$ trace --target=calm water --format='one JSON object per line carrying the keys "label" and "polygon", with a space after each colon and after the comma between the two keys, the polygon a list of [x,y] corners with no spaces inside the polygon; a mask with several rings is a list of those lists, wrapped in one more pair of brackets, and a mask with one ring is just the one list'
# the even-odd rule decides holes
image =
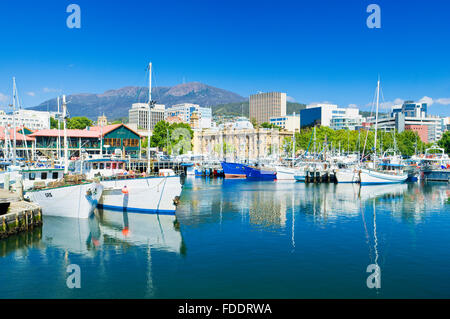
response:
{"label": "calm water", "polygon": [[[104,211],[90,220],[81,220],[46,217],[42,229],[0,242],[0,298],[361,298],[412,298],[419,297],[450,298],[450,188],[448,184],[407,184],[391,186],[327,185],[309,185],[287,182],[248,182],[244,180],[208,180],[196,178],[186,180],[176,217]],[[381,267],[381,289],[370,289],[366,287],[367,266],[376,262]],[[67,267],[70,263],[81,266],[81,289],[70,289],[66,287]]]}

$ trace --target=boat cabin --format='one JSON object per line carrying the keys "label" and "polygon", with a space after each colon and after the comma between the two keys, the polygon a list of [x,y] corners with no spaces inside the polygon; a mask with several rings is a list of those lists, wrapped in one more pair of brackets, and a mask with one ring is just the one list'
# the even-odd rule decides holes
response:
{"label": "boat cabin", "polygon": [[31,168],[29,169],[25,169],[20,172],[22,176],[23,180],[23,185],[25,190],[32,189],[35,184],[40,182],[46,185],[51,182],[55,182],[64,178],[64,169],[56,168],[46,168],[40,169],[42,168],[36,169]]}
{"label": "boat cabin", "polygon": [[108,158],[106,159],[95,159],[84,161],[83,162],[79,161],[75,162],[75,171],[78,173],[86,174],[86,178],[90,179],[98,176],[109,177],[126,174],[126,160]]}

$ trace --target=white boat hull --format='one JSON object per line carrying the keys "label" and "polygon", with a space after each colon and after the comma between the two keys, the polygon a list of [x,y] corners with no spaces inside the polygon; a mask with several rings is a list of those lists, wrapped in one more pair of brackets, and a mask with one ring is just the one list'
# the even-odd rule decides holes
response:
{"label": "white boat hull", "polygon": [[295,180],[294,176],[297,170],[297,169],[292,168],[284,167],[277,166],[276,169],[277,174],[276,179],[279,180],[290,180],[294,181]]}
{"label": "white boat hull", "polygon": [[[182,189],[179,176],[168,176],[164,177],[152,177],[132,179],[121,179],[102,181],[101,182],[105,189],[97,207],[112,210],[123,210],[147,213],[170,214],[174,214],[176,210],[175,199],[180,196]],[[123,192],[125,185],[128,193]]]}
{"label": "white boat hull", "polygon": [[103,190],[103,185],[96,183],[91,183],[89,184],[81,184],[38,190],[29,191],[25,193],[25,197],[41,206],[43,215],[76,218],[87,218],[90,216],[97,205]]}
{"label": "white boat hull", "polygon": [[354,169],[338,169],[335,174],[337,182],[340,183],[358,183],[359,181],[359,177],[358,170]]}
{"label": "white boat hull", "polygon": [[366,169],[362,169],[360,174],[361,184],[362,185],[388,184],[402,183],[405,182],[408,176],[407,174],[403,174],[395,175]]}

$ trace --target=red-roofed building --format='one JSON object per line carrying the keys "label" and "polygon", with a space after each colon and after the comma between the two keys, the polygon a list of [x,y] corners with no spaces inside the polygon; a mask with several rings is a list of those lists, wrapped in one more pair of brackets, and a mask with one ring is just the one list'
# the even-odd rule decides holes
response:
{"label": "red-roofed building", "polygon": [[[97,126],[89,127],[83,130],[75,129],[68,129],[67,132],[70,156],[79,156],[81,148],[90,154],[100,154],[100,148],[103,144],[103,154],[108,153],[114,153],[117,148],[126,156],[137,157],[139,156],[141,136],[136,132],[123,124],[114,124],[101,127]],[[47,129],[36,131],[28,136],[36,139],[36,149],[41,150],[46,152],[51,151],[56,151],[57,147],[58,139],[63,143],[64,131],[55,129]]]}
{"label": "red-roofed building", "polygon": [[[32,132],[25,127],[23,128],[21,127],[16,129],[16,148],[18,156],[22,157],[26,157],[26,151],[32,150],[35,139],[27,135]],[[5,130],[5,127],[0,127],[0,149],[3,150],[5,149],[5,142],[8,141],[8,149],[13,147],[14,134],[14,130],[10,127]]]}

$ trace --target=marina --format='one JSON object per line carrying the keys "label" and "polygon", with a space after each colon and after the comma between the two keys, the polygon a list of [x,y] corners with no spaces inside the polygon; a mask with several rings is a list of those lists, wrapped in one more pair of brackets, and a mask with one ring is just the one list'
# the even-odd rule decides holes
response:
{"label": "marina", "polygon": [[[0,265],[2,270],[0,296],[11,298],[275,298],[418,298],[424,297],[448,298],[450,294],[450,283],[445,280],[449,261],[447,251],[450,199],[450,191],[447,183],[406,183],[387,186],[362,186],[353,183],[310,184],[281,181],[248,181],[240,179],[206,178],[186,178],[176,216],[102,210],[98,210],[88,219],[79,219],[45,216],[41,234],[28,246],[23,239],[12,237],[0,242],[0,247],[4,247]],[[83,276],[81,289],[68,289],[65,285],[67,264],[80,264]],[[367,266],[376,262],[380,265],[382,276],[381,289],[366,288]],[[45,290],[28,289],[30,282],[46,286]]]}
{"label": "marina", "polygon": [[328,309],[336,316],[340,307],[347,314],[357,300],[413,299],[415,309],[417,299],[450,299],[450,96],[449,29],[450,1],[344,1],[188,1],[99,1],[60,4],[50,0],[25,6],[19,1],[1,1],[4,50],[0,50],[0,175],[0,302],[12,301],[12,308],[25,309],[26,299],[38,299],[30,309],[55,299],[79,299],[69,304],[97,304],[102,312],[108,303],[134,310],[137,303],[168,317],[246,317],[265,316],[287,318],[312,306],[313,311]]}

